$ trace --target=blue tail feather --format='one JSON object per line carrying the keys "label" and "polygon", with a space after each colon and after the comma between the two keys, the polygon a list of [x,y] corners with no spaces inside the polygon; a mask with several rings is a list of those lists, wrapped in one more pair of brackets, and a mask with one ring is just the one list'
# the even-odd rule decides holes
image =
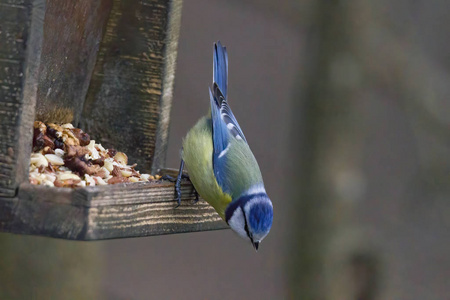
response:
{"label": "blue tail feather", "polygon": [[214,62],[213,77],[213,81],[217,84],[225,99],[227,99],[227,88],[228,82],[227,84],[228,76],[228,58],[226,48],[225,46],[224,48],[219,40],[214,46]]}

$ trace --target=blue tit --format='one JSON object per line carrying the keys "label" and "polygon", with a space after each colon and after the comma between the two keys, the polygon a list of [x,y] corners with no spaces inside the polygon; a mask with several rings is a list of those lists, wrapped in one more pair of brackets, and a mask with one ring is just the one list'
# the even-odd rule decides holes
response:
{"label": "blue tit", "polygon": [[[266,192],[259,166],[235,117],[227,101],[228,59],[226,48],[218,42],[214,45],[213,64],[213,87],[209,89],[210,103],[210,112],[199,120],[196,124],[187,134],[183,142],[182,158],[178,180],[179,185],[182,170],[185,163],[191,181],[198,194],[211,205],[228,225],[241,237],[251,242],[256,251],[261,242],[269,232],[272,224],[273,216],[273,206]],[[180,195],[178,191],[178,199],[180,202]]]}

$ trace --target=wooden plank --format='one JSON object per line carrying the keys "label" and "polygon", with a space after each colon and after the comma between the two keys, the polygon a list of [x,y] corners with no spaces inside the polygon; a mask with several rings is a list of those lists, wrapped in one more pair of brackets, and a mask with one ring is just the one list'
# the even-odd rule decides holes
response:
{"label": "wooden plank", "polygon": [[192,196],[183,201],[181,206],[176,209],[173,201],[165,201],[148,203],[132,204],[118,206],[116,205],[107,205],[92,207],[89,211],[88,225],[85,239],[92,240],[111,238],[137,236],[158,235],[202,231],[227,228],[225,223],[219,216],[212,207],[202,200],[194,205]]}
{"label": "wooden plank", "polygon": [[165,167],[169,131],[170,115],[171,110],[174,84],[177,53],[180,30],[182,4],[182,0],[172,0],[169,4],[169,12],[166,39],[166,44],[164,52],[163,74],[162,89],[160,103],[159,117],[156,134],[155,147],[153,153],[152,167],[151,172],[156,173],[158,169]]}
{"label": "wooden plank", "polygon": [[27,179],[32,136],[32,126],[34,119],[34,109],[36,101],[38,70],[38,62],[40,58],[42,41],[42,23],[45,0],[0,0],[0,100],[0,197],[14,197],[19,184]]}
{"label": "wooden plank", "polygon": [[114,0],[105,35],[102,41],[83,112],[81,127],[104,146],[117,148],[126,153],[131,161],[135,162],[145,170],[150,171],[154,160],[156,168],[162,166],[164,162],[170,111],[176,53],[181,11],[181,0],[148,0],[136,1]]}
{"label": "wooden plank", "polygon": [[36,119],[44,122],[61,123],[71,122],[75,125],[79,123],[84,102],[97,56],[100,43],[112,5],[112,0],[80,0],[76,1],[56,0],[47,0],[44,23],[44,39],[39,70],[40,71],[36,113]]}
{"label": "wooden plank", "polygon": [[72,189],[37,186],[26,183],[20,186],[18,198],[10,199],[0,198],[0,231],[24,234],[44,235],[59,238],[79,240],[95,240],[117,238],[158,235],[176,233],[222,229],[229,228],[211,206],[202,200],[194,204],[193,186],[186,179],[182,184],[182,204],[177,209],[174,197],[174,183],[162,181],[121,184],[106,186],[100,186]]}

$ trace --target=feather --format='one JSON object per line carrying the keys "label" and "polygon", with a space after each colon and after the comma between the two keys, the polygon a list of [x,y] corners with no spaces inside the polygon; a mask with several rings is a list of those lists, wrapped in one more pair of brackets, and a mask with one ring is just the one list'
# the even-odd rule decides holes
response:
{"label": "feather", "polygon": [[228,129],[221,116],[218,104],[210,89],[209,91],[210,95],[211,112],[212,128],[213,152],[213,164],[214,174],[219,184],[225,192],[227,191],[226,187],[225,168],[227,158],[226,153],[228,152],[230,145],[230,134]]}
{"label": "feather", "polygon": [[228,82],[227,84],[228,70],[228,58],[226,48],[222,46],[219,40],[214,46],[213,65],[213,82],[217,83],[218,87],[219,87],[223,94],[225,99],[227,98],[227,88]]}
{"label": "feather", "polygon": [[228,102],[222,94],[220,89],[215,82],[213,85],[213,96],[216,100],[216,102],[220,109],[220,115],[227,128],[232,136],[239,140],[240,139],[247,142],[242,130],[240,127],[238,122],[233,114]]}
{"label": "feather", "polygon": [[[246,139],[226,99],[227,83],[228,61],[226,49],[219,41],[214,48],[213,90],[209,89],[210,98],[212,126],[213,152],[213,162],[214,174],[220,187],[227,193],[232,193],[231,189],[237,184],[231,184],[233,171],[228,160],[229,155],[236,152],[236,144],[244,143],[246,147],[237,147],[240,149],[247,149],[248,147]],[[235,155],[237,160],[246,159],[248,155]]]}

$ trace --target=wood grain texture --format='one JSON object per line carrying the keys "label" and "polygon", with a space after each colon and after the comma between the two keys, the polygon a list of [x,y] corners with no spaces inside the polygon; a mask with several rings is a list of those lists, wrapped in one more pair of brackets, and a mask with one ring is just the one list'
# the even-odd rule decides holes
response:
{"label": "wood grain texture", "polygon": [[180,29],[182,4],[182,0],[172,0],[169,4],[169,12],[166,42],[166,47],[164,51],[163,77],[161,98],[160,101],[160,109],[158,124],[157,128],[155,145],[151,172],[154,173],[159,169],[165,167],[169,129],[174,83],[178,44]]}
{"label": "wood grain texture", "polygon": [[[80,126],[99,142],[105,146],[119,149],[127,154],[131,160],[135,162],[145,170],[150,171],[154,157],[159,132],[166,131],[158,143],[163,150],[166,144],[174,71],[174,62],[176,55],[176,42],[178,34],[181,1],[157,0],[130,1],[114,0],[105,35],[103,39],[87,96]],[[158,159],[158,165],[163,165],[163,159]]]}
{"label": "wood grain texture", "polygon": [[47,0],[44,22],[44,41],[39,69],[40,73],[36,113],[36,119],[45,122],[65,123],[71,122],[77,125],[80,119],[86,95],[97,56],[100,43],[112,5],[112,0],[80,0],[76,1],[54,0]]}
{"label": "wood grain texture", "polygon": [[79,240],[95,240],[117,238],[145,236],[222,229],[227,228],[226,224],[209,204],[202,200],[194,204],[193,188],[189,181],[185,180],[182,185],[182,204],[177,209],[174,197],[174,184],[169,182],[161,181],[138,183],[119,184],[110,186],[100,186],[74,189],[37,186],[26,183],[20,186],[18,198],[8,199],[0,199],[0,231],[24,234],[42,235],[60,238]]}
{"label": "wood grain texture", "polygon": [[0,197],[14,197],[19,184],[27,179],[28,174],[29,160],[31,150],[32,128],[36,99],[38,68],[38,62],[40,58],[42,41],[42,18],[45,0],[0,0],[0,139]]}

